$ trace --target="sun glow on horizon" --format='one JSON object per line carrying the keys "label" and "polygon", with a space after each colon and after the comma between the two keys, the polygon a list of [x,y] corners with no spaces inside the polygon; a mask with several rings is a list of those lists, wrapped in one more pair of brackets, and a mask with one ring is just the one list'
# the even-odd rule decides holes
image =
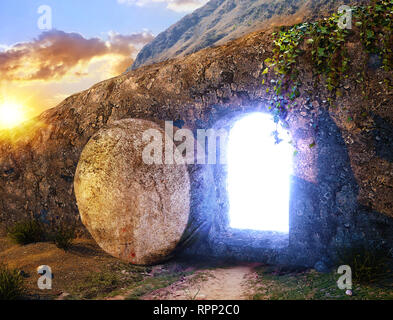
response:
{"label": "sun glow on horizon", "polygon": [[0,129],[11,129],[19,125],[28,119],[27,112],[27,108],[23,105],[16,102],[7,101],[0,104]]}

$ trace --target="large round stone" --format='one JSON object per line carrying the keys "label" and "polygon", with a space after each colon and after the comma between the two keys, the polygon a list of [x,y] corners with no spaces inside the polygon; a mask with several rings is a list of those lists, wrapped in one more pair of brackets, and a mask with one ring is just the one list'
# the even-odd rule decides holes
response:
{"label": "large round stone", "polygon": [[148,142],[143,142],[143,132],[150,129],[158,130],[162,136],[163,147],[165,134],[156,123],[144,120],[127,119],[115,122],[102,129],[92,137],[82,152],[76,172],[74,184],[76,198],[82,221],[98,244],[108,253],[125,261],[137,264],[153,264],[164,260],[177,246],[186,228],[190,210],[190,185],[189,176],[185,165],[145,164],[141,155]]}

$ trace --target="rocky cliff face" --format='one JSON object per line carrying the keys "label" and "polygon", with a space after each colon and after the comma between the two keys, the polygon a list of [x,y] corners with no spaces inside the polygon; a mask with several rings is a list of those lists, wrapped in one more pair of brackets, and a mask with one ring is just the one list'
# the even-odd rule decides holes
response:
{"label": "rocky cliff face", "polygon": [[[164,120],[173,120],[191,129],[215,127],[219,122],[249,111],[265,111],[277,101],[273,88],[275,81],[273,75],[265,73],[265,59],[272,56],[272,37],[270,33],[256,32],[222,46],[203,50],[186,57],[141,68],[97,84],[88,90],[71,96],[56,107],[45,112],[30,123],[12,132],[1,132],[0,148],[0,225],[3,230],[17,221],[31,216],[48,224],[77,223],[81,234],[87,234],[80,221],[73,188],[74,175],[82,150],[91,137],[102,127],[119,119],[136,118],[151,120],[161,126]],[[300,95],[295,100],[297,106],[283,116],[293,137],[298,153],[294,160],[295,172],[291,211],[290,252],[298,254],[296,261],[306,264],[314,263],[330,248],[349,237],[372,240],[379,239],[393,243],[393,152],[392,144],[393,122],[391,86],[386,86],[386,82],[393,83],[393,73],[376,67],[373,63],[362,63],[369,58],[356,36],[344,44],[350,57],[350,76],[340,84],[342,93],[335,101],[336,108],[329,106],[326,98],[329,94],[321,78],[313,73],[313,69],[307,59],[301,57],[299,63]],[[225,236],[227,201],[225,193],[225,180],[222,169],[212,167],[214,180],[205,180],[205,185],[197,178],[192,179],[194,194],[191,200],[191,209],[207,212],[215,219],[214,226],[209,232],[210,241],[198,251],[216,255],[231,255],[242,258],[263,256],[257,247],[261,243],[242,237],[236,243],[236,236]],[[359,72],[363,73],[365,81],[362,85],[358,83]],[[214,190],[207,197],[208,186]]]}
{"label": "rocky cliff face", "polygon": [[[205,5],[182,19],[160,34],[140,51],[131,69],[135,69],[142,66],[189,54],[214,45],[219,45],[254,31],[268,29],[273,26],[285,24],[289,25],[323,16],[337,9],[340,5],[349,3],[354,1],[345,0],[248,0],[211,0]],[[366,1],[356,1],[357,4]]]}

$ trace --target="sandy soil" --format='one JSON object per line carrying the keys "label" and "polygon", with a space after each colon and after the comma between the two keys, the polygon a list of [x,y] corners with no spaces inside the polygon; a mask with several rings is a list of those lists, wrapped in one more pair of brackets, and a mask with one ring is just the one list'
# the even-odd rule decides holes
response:
{"label": "sandy soil", "polygon": [[253,296],[253,291],[250,284],[252,279],[256,279],[256,273],[253,271],[256,265],[249,264],[245,265],[240,265],[224,268],[219,268],[211,270],[202,271],[198,271],[191,276],[185,278],[177,282],[166,288],[160,289],[153,292],[142,297],[143,300],[246,300]]}

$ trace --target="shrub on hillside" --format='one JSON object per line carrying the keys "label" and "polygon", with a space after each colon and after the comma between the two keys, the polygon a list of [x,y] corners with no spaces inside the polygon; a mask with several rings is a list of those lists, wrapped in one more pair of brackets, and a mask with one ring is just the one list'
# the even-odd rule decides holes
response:
{"label": "shrub on hillside", "polygon": [[8,230],[8,235],[16,244],[27,245],[25,244],[40,242],[45,240],[45,232],[44,228],[41,223],[33,220],[27,220],[29,221],[24,221],[16,223],[15,225]]}
{"label": "shrub on hillside", "polygon": [[13,270],[10,269],[3,264],[0,264],[0,300],[13,300],[20,299],[23,295],[25,291],[23,283],[23,277],[18,270],[13,269]]}

